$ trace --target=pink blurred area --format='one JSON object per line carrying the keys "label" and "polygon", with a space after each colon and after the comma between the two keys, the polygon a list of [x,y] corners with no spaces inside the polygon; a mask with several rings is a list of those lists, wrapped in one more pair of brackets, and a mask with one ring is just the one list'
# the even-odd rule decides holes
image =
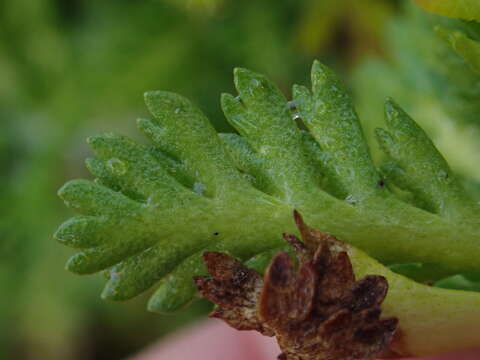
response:
{"label": "pink blurred area", "polygon": [[233,329],[222,322],[217,320],[207,320],[168,339],[152,346],[143,353],[134,359],[137,360],[208,360],[257,360],[276,359],[280,351],[276,343],[272,338],[264,337],[253,331],[244,331],[240,332]]}
{"label": "pink blurred area", "polygon": [[[133,360],[275,360],[280,352],[279,348],[273,339],[262,336],[255,332],[247,331],[239,332],[229,327],[221,321],[210,319],[181,332],[159,343],[153,345],[137,356]],[[423,358],[420,360],[480,360],[480,350],[470,350],[464,352]]]}

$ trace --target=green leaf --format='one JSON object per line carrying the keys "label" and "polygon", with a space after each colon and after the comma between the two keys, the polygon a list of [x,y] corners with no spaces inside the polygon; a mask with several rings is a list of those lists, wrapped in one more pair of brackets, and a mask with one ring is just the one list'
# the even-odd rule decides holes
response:
{"label": "green leaf", "polygon": [[433,284],[437,287],[451,289],[480,292],[480,277],[477,275],[464,275],[458,274],[438,281]]}
{"label": "green leaf", "polygon": [[376,132],[377,138],[380,145],[390,162],[388,167],[381,168],[396,186],[410,191],[428,206],[428,210],[452,218],[464,219],[471,215],[477,205],[468,196],[462,186],[453,173],[445,160],[437,150],[424,131],[397,105],[391,100],[387,100],[385,107],[385,116],[390,133],[380,128]]}
{"label": "green leaf", "polygon": [[393,264],[388,266],[389,269],[396,273],[417,281],[424,283],[432,284],[432,279],[435,278],[435,273],[436,269],[421,263],[404,263],[402,264]]}
{"label": "green leaf", "polygon": [[[54,236],[63,244],[82,249],[68,261],[67,268],[81,274],[107,269],[108,281],[102,296],[114,300],[124,300],[135,296],[158,284],[148,306],[151,311],[168,313],[187,305],[196,294],[192,277],[206,273],[201,256],[206,251],[222,251],[261,268],[276,250],[284,245],[281,233],[297,232],[291,215],[294,209],[300,211],[311,226],[332,234],[367,253],[356,271],[362,272],[377,260],[387,263],[421,263],[429,269],[431,281],[458,273],[479,271],[476,260],[480,257],[478,204],[469,198],[459,181],[423,130],[396,104],[388,100],[385,107],[387,130],[378,130],[379,141],[394,171],[379,172],[371,157],[358,116],[347,91],[332,71],[316,61],[312,68],[312,89],[295,85],[293,102],[289,102],[276,86],[264,76],[245,69],[236,69],[234,75],[238,98],[224,93],[221,102],[225,116],[239,134],[218,134],[200,110],[186,99],[173,93],[158,91],[146,93],[145,100],[154,118],[138,120],[138,127],[151,141],[151,145],[141,145],[123,136],[108,134],[92,137],[88,142],[96,156],[86,163],[97,181],[77,180],[68,183],[58,192],[67,205],[82,215],[64,223]],[[391,190],[392,185],[404,188],[428,204],[427,211],[406,202]],[[398,286],[404,288],[415,286],[411,280],[402,278]],[[396,276],[379,264],[373,267],[396,280]],[[456,300],[461,295],[447,295]]]}
{"label": "green leaf", "polygon": [[438,34],[444,39],[445,39],[455,52],[463,58],[471,68],[471,69],[477,73],[480,73],[480,43],[470,38],[464,33],[460,31],[449,30],[445,28],[438,26],[436,29],[437,34]]}
{"label": "green leaf", "polygon": [[[332,71],[317,62],[312,67],[312,91],[300,86],[294,86],[294,110],[280,91],[265,76],[243,69],[235,70],[235,82],[240,98],[222,95],[222,107],[228,120],[241,133],[218,135],[199,109],[179,95],[161,91],[146,93],[146,101],[154,119],[138,121],[139,129],[152,140],[153,145],[140,145],[122,136],[111,134],[92,137],[88,141],[96,156],[87,163],[98,183],[76,180],[66,184],[58,193],[68,205],[84,216],[67,221],[54,236],[66,245],[83,249],[68,262],[67,268],[78,273],[90,273],[110,268],[110,279],[102,296],[118,300],[134,297],[164,278],[160,293],[171,294],[166,289],[188,289],[180,302],[185,302],[194,294],[190,277],[204,271],[199,255],[206,249],[225,250],[242,259],[279,246],[281,233],[295,230],[289,214],[295,208],[302,212],[312,225],[334,234],[387,263],[419,262],[435,266],[438,278],[454,273],[476,270],[475,260],[480,250],[474,245],[479,237],[475,212],[479,205],[470,200],[446,163],[422,130],[392,101],[386,103],[386,116],[389,132],[378,130],[379,140],[385,152],[403,176],[386,170],[386,181],[409,190],[428,204],[428,212],[407,204],[390,191],[371,160],[358,118],[348,94]],[[149,308],[162,310],[159,299],[174,300],[172,296],[156,295]],[[309,132],[299,129],[292,117],[301,117]],[[458,255],[452,256],[450,239],[455,239]],[[189,283],[187,287],[169,285],[173,282]]]}
{"label": "green leaf", "polygon": [[476,0],[415,0],[418,5],[419,5],[428,11],[441,15],[457,18],[468,20],[480,20],[480,3]]}

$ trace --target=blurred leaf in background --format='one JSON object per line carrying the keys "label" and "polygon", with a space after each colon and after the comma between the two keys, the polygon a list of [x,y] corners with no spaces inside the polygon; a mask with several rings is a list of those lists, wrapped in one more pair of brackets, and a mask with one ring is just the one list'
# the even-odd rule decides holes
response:
{"label": "blurred leaf in background", "polygon": [[415,0],[418,4],[427,10],[437,14],[459,18],[469,20],[480,20],[480,3],[476,0]]}
{"label": "blurred leaf in background", "polygon": [[460,31],[471,39],[480,40],[480,34],[477,23],[445,18],[428,14],[416,7],[407,3],[402,15],[398,17],[388,26],[384,40],[388,55],[386,59],[375,57],[366,60],[355,71],[353,84],[359,109],[367,136],[371,138],[375,127],[379,127],[383,122],[383,112],[380,106],[386,96],[391,96],[411,114],[427,132],[455,170],[464,177],[474,194],[478,194],[480,179],[480,170],[478,164],[480,121],[478,114],[480,110],[480,75],[448,44],[449,31]]}
{"label": "blurred leaf in background", "polygon": [[170,0],[172,4],[178,5],[183,7],[187,9],[187,10],[199,12],[200,15],[207,16],[212,14],[216,12],[220,7],[224,1],[222,0]]}
{"label": "blurred leaf in background", "polygon": [[347,0],[325,0],[321,1],[311,1],[303,9],[298,29],[298,45],[302,52],[313,56],[320,54],[333,47],[341,51],[345,61],[351,64],[355,62],[365,54],[382,52],[380,39],[386,23],[390,19],[395,8],[395,2],[386,0],[367,0],[363,1]]}
{"label": "blurred leaf in background", "polygon": [[111,129],[134,136],[134,119],[146,113],[142,97],[144,91],[154,89],[172,90],[190,98],[200,105],[219,130],[228,130],[219,106],[219,92],[232,91],[231,72],[235,66],[247,67],[266,74],[285,89],[295,82],[307,82],[307,71],[314,57],[325,59],[337,69],[355,64],[369,53],[382,54],[381,43],[384,26],[395,13],[395,1],[371,0],[361,3],[354,0],[321,1],[303,0],[241,2],[228,0],[162,0],[99,2],[79,0],[0,1],[0,293],[0,358],[31,359],[118,359],[136,351],[155,339],[179,327],[207,311],[209,305],[200,303],[168,320],[146,312],[142,301],[125,304],[108,304],[98,298],[101,282],[94,278],[77,278],[63,270],[67,250],[51,241],[51,235],[57,224],[69,216],[54,193],[67,179],[86,176],[82,160],[88,155],[84,141],[87,136]]}

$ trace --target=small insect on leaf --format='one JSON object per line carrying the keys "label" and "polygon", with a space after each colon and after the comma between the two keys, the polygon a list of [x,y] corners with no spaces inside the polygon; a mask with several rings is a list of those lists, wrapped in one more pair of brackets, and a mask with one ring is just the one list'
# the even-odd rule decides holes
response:
{"label": "small insect on leaf", "polygon": [[316,360],[321,359],[364,360],[373,359],[387,351],[397,329],[398,322],[396,318],[381,318],[380,306],[389,290],[387,280],[382,276],[370,275],[356,281],[346,246],[334,237],[309,227],[303,221],[299,213],[295,211],[294,216],[303,241],[290,234],[284,234],[284,238],[293,248],[298,258],[298,267],[287,252],[281,252],[274,256],[263,277],[226,254],[211,252],[203,254],[210,276],[199,276],[194,279],[200,294],[218,306],[209,316],[222,319],[237,330],[255,330],[267,336],[275,336],[283,353],[278,358],[285,360]]}

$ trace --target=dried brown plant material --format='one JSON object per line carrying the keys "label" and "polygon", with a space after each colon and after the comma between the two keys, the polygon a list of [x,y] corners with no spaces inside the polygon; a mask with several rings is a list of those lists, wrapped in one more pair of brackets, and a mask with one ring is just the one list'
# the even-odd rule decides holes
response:
{"label": "dried brown plant material", "polygon": [[220,318],[238,330],[256,330],[267,336],[275,336],[283,352],[278,358],[282,360],[363,360],[374,359],[388,348],[397,328],[398,321],[394,318],[381,319],[381,305],[387,293],[388,281],[382,276],[370,275],[356,281],[346,246],[334,237],[309,227],[303,221],[299,213],[294,212],[295,220],[303,241],[299,240],[295,235],[283,234],[296,253],[299,263],[296,267],[287,252],[281,252],[273,258],[263,277],[255,271],[247,268],[228,255],[212,252],[204,253],[204,259],[211,277],[196,277],[195,281],[202,296],[218,305],[210,316]]}

